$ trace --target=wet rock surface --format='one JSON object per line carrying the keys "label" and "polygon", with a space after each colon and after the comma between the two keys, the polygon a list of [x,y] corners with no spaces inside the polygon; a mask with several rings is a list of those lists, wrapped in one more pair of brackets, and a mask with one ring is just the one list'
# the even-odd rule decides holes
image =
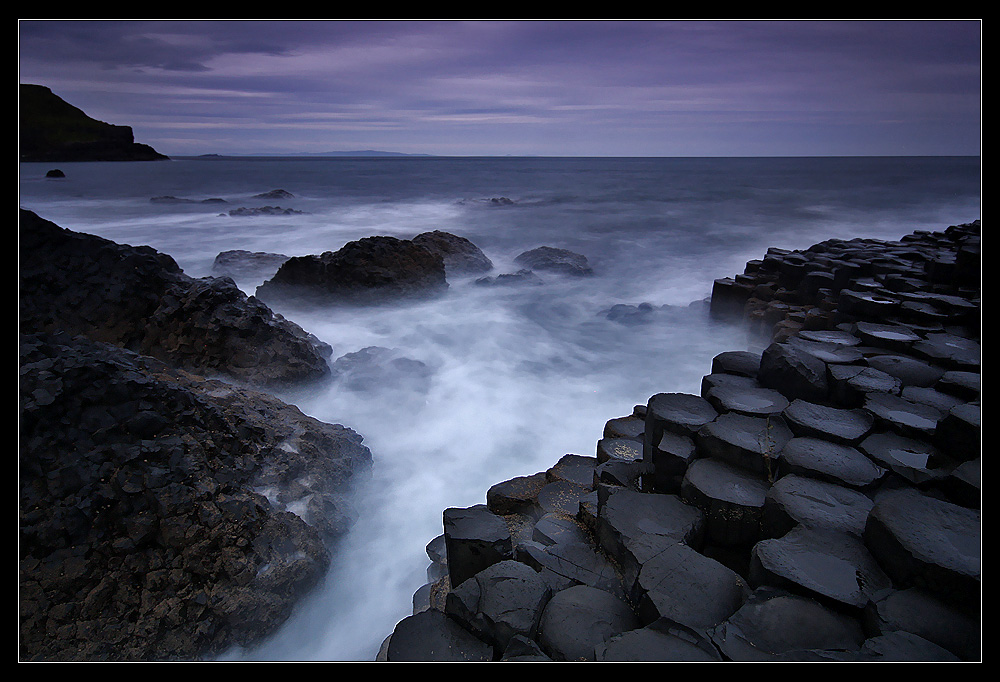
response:
{"label": "wet rock surface", "polygon": [[272,632],[290,613],[295,602],[323,576],[330,559],[328,545],[345,531],[352,520],[350,483],[370,466],[371,456],[359,435],[344,427],[315,421],[269,395],[175,370],[155,359],[81,337],[60,333],[24,335],[21,340],[20,575],[20,644],[23,660],[94,661],[192,660],[219,654],[233,645],[250,645]]}
{"label": "wet rock surface", "polygon": [[[445,512],[443,535],[428,546],[486,544],[474,555],[489,566],[472,566],[466,549],[455,555],[428,551],[437,579],[424,591],[462,596],[462,618],[450,617],[444,599],[415,601],[414,613],[389,634],[379,660],[420,660],[420,646],[410,644],[413,619],[435,619],[474,637],[476,656],[498,661],[785,661],[789,662],[976,661],[982,656],[980,346],[979,222],[914,233],[898,241],[830,240],[801,251],[773,249],[739,276],[716,281],[711,302],[713,317],[747,325],[751,347],[718,354],[705,376],[700,395],[658,393],[627,415],[609,419],[594,456],[567,454],[550,469],[494,485],[485,505]],[[464,595],[515,563],[531,567],[548,588],[547,604],[537,580],[509,604],[530,604],[531,624],[504,642],[482,634],[491,613]],[[478,539],[448,520],[455,516],[475,516]],[[452,562],[461,562],[461,591],[447,579]],[[558,505],[546,500],[555,482],[561,485]]]}
{"label": "wet rock surface", "polygon": [[175,366],[203,374],[223,376],[255,386],[278,386],[323,379],[330,374],[326,358],[330,349],[292,322],[275,313],[259,301],[242,293],[230,278],[193,278],[184,274],[171,257],[144,246],[120,245],[105,239],[64,229],[23,208],[20,213],[20,323],[22,332],[70,332],[155,357]]}
{"label": "wet rock surface", "polygon": [[251,646],[276,630],[302,596],[326,574],[331,548],[355,520],[351,500],[355,484],[371,469],[371,453],[354,430],[312,419],[263,390],[267,387],[305,385],[329,374],[324,344],[239,291],[230,278],[193,279],[183,274],[172,259],[147,247],[131,247],[63,229],[27,211],[20,212],[21,275],[19,346],[19,657],[27,661],[113,661],[196,660],[215,657],[232,646]]}
{"label": "wet rock surface", "polygon": [[413,241],[387,236],[372,236],[349,242],[338,250],[315,255],[291,257],[283,263],[274,275],[257,288],[256,296],[265,302],[279,300],[292,302],[354,305],[398,302],[443,294],[448,288],[445,266],[441,253]]}

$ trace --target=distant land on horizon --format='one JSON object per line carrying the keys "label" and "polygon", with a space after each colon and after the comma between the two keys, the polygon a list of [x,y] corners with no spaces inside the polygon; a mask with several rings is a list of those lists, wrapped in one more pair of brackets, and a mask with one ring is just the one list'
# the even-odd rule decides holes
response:
{"label": "distant land on horizon", "polygon": [[276,156],[280,157],[315,156],[319,157],[334,156],[436,156],[431,154],[415,154],[399,152],[375,150],[356,150],[354,151],[299,152],[257,153],[239,153],[223,154],[211,153],[196,155],[197,158],[208,157]]}
{"label": "distant land on horizon", "polygon": [[688,155],[676,156],[666,155],[662,156],[652,155],[637,156],[623,155],[578,155],[510,154],[475,154],[471,155],[414,153],[374,150],[358,150],[352,151],[303,152],[231,153],[177,154],[174,158],[198,158],[293,157],[407,157],[443,158],[454,157],[490,158],[867,158],[981,158],[978,154],[892,155],[774,155],[731,156],[721,155],[697,156]]}

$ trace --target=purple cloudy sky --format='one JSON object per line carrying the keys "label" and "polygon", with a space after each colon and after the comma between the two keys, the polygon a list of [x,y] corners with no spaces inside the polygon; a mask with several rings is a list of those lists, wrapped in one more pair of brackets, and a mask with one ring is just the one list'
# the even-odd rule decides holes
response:
{"label": "purple cloudy sky", "polygon": [[132,127],[137,139],[169,155],[323,152],[370,149],[446,155],[693,156],[830,155],[979,155],[981,146],[981,19],[865,21],[588,20],[204,21],[19,20],[19,82],[42,84],[96,119]]}

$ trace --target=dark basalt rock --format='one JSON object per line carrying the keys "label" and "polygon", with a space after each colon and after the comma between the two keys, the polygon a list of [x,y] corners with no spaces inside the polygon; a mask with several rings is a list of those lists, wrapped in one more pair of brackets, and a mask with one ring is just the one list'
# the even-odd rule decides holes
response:
{"label": "dark basalt rock", "polygon": [[423,393],[428,389],[433,370],[426,364],[421,361],[402,355],[398,350],[375,346],[371,346],[344,355],[331,363],[331,372],[334,381],[346,389],[354,392],[375,394],[393,391],[415,391]]}
{"label": "dark basalt rock", "polygon": [[490,511],[486,505],[475,505],[468,508],[449,508],[443,512],[444,532],[447,552],[450,581],[453,586],[460,585],[466,580],[495,563],[513,558],[513,549],[510,531],[503,519]]}
{"label": "dark basalt rock", "polygon": [[596,522],[595,536],[600,548],[616,558],[623,572],[623,578],[626,585],[633,584],[643,563],[676,542],[684,542],[696,546],[702,542],[704,528],[704,518],[702,512],[695,507],[685,504],[678,496],[641,493],[622,488],[600,488],[598,492],[598,516]]}
{"label": "dark basalt rock", "polygon": [[547,631],[544,614],[537,640],[516,634],[502,660],[857,662],[977,660],[981,619],[981,429],[978,303],[977,278],[959,270],[976,265],[978,223],[935,233],[916,233],[899,242],[829,240],[800,253],[774,248],[735,278],[716,282],[710,313],[744,321],[756,351],[733,351],[716,355],[697,395],[658,392],[629,416],[608,420],[597,444],[597,457],[566,455],[548,471],[495,486],[488,496],[491,508],[502,513],[515,547],[514,560],[530,566],[554,593],[545,611],[559,626]]}
{"label": "dark basalt rock", "polygon": [[744,386],[731,382],[720,382],[714,383],[706,376],[707,388],[702,392],[702,396],[720,413],[733,412],[747,416],[757,417],[778,416],[788,407],[789,401],[780,392],[750,384]]}
{"label": "dark basalt rock", "polygon": [[784,445],[794,436],[782,417],[754,417],[731,412],[723,414],[699,430],[695,438],[699,451],[704,456],[727,462],[751,472],[774,478]]}
{"label": "dark basalt rock", "polygon": [[513,259],[515,263],[530,270],[535,270],[575,276],[583,276],[592,275],[593,271],[586,257],[582,255],[568,250],[546,246],[542,246],[522,253]]}
{"label": "dark basalt rock", "polygon": [[603,662],[717,662],[722,660],[721,654],[705,635],[689,628],[685,628],[666,619],[662,619],[644,627],[629,631],[612,637],[596,647],[596,660]]}
{"label": "dark basalt rock", "polygon": [[283,208],[279,206],[264,206],[260,207],[241,207],[228,211],[226,215],[233,217],[281,216],[296,215],[304,215],[305,211],[289,208]]}
{"label": "dark basalt rock", "polygon": [[539,628],[539,642],[542,648],[554,661],[593,661],[596,657],[595,648],[615,635],[637,628],[639,624],[628,603],[605,591],[584,585],[579,585],[560,591],[553,595],[545,607]]}
{"label": "dark basalt rock", "polygon": [[910,487],[886,492],[877,497],[865,530],[865,542],[884,569],[899,586],[925,588],[967,614],[978,614],[980,606],[981,584],[980,512],[930,496]]}
{"label": "dark basalt rock", "polygon": [[945,416],[940,410],[928,405],[911,401],[896,395],[880,393],[872,393],[866,396],[864,410],[872,414],[881,427],[908,436],[931,439],[934,435],[938,422]]}
{"label": "dark basalt rock", "polygon": [[386,236],[375,236],[361,239],[347,244],[339,250],[318,255],[292,257],[283,263],[275,275],[257,288],[256,295],[263,300],[281,300],[291,302],[337,304],[367,304],[406,301],[439,295],[448,289],[444,263],[441,256],[414,242]]}
{"label": "dark basalt rock", "polygon": [[717,355],[713,358],[711,370],[713,374],[732,374],[756,379],[760,368],[761,354],[748,351],[727,351]]}
{"label": "dark basalt rock", "polygon": [[763,508],[762,521],[763,535],[767,537],[781,537],[798,525],[814,528],[824,528],[853,534],[859,537],[863,534],[868,515],[874,503],[867,495],[848,487],[800,475],[790,474],[782,477],[767,491]]}
{"label": "dark basalt rock", "polygon": [[779,475],[798,474],[847,486],[861,490],[869,489],[878,483],[886,473],[886,468],[879,466],[859,450],[853,447],[816,438],[796,437],[788,441],[780,454],[779,463]]}
{"label": "dark basalt rock", "polygon": [[276,189],[254,195],[253,198],[268,199],[285,199],[294,198],[293,194],[283,189]]}
{"label": "dark basalt rock", "polygon": [[866,611],[865,624],[869,631],[884,635],[896,632],[911,633],[937,645],[963,660],[977,660],[981,655],[979,624],[973,619],[926,591],[916,587],[892,592],[884,598],[870,604]]}
{"label": "dark basalt rock", "polygon": [[924,387],[933,386],[943,377],[946,371],[945,369],[908,355],[877,355],[868,358],[867,362],[869,366],[899,379],[902,386],[920,386]]}
{"label": "dark basalt rock", "polygon": [[775,389],[791,400],[798,398],[811,402],[822,403],[826,401],[829,392],[826,363],[821,359],[803,350],[787,344],[773,343],[762,353],[758,381],[763,387]]}
{"label": "dark basalt rock", "polygon": [[755,587],[770,585],[806,595],[832,605],[861,609],[871,601],[878,599],[892,589],[892,582],[872,556],[861,539],[854,535],[827,528],[797,526],[782,537],[764,540],[756,544],[752,550],[749,580]]}
{"label": "dark basalt rock", "polygon": [[710,630],[711,639],[728,660],[740,662],[771,662],[780,660],[784,657],[805,652],[831,650],[841,651],[855,649],[861,646],[865,639],[862,625],[856,620],[808,598],[770,587],[758,588],[740,609],[722,624]]}
{"label": "dark basalt rock", "polygon": [[856,445],[872,430],[875,420],[868,411],[856,409],[844,409],[815,404],[796,398],[783,412],[784,419],[791,431],[798,437],[815,437],[834,442],[850,445]]}
{"label": "dark basalt rock", "polygon": [[876,393],[899,394],[902,388],[902,381],[898,378],[875,368],[856,365],[828,365],[829,386],[831,402],[837,405],[850,408],[861,407],[869,394]]}
{"label": "dark basalt rock", "polygon": [[726,547],[743,547],[751,545],[762,537],[762,515],[769,484],[767,479],[744,468],[713,458],[700,458],[690,464],[681,485],[681,498],[704,514],[705,542]]}
{"label": "dark basalt rock", "polygon": [[[354,516],[349,504],[351,481],[370,467],[372,457],[357,434],[341,426],[323,424],[268,395],[191,375],[121,348],[62,333],[21,337],[20,562],[20,648],[25,660],[99,661],[192,660],[259,641],[287,618],[298,598],[318,582],[330,561],[327,545],[342,534]],[[301,516],[288,511],[311,499]]]}
{"label": "dark basalt rock", "polygon": [[448,275],[467,275],[484,273],[492,270],[494,266],[491,260],[474,244],[468,239],[444,231],[436,230],[419,234],[411,240],[416,243],[441,256],[444,262],[445,270]]}
{"label": "dark basalt rock", "polygon": [[729,568],[682,543],[676,543],[644,563],[636,581],[633,598],[637,604],[636,611],[642,623],[648,625],[664,617],[674,623],[697,630],[703,630],[717,625],[729,617],[744,603],[751,591],[745,580]]}
{"label": "dark basalt rock", "polygon": [[428,610],[405,618],[396,625],[388,642],[385,654],[385,660],[391,662],[483,662],[492,660],[494,653],[491,647],[464,628],[456,621],[441,611]]}
{"label": "dark basalt rock", "polygon": [[207,204],[212,205],[227,203],[224,199],[218,198],[211,198],[199,200],[183,198],[169,195],[150,197],[150,203],[159,204],[196,204],[203,205]]}
{"label": "dark basalt rock", "polygon": [[542,612],[551,595],[550,588],[538,573],[526,564],[512,560],[505,560],[489,566],[453,589],[447,596],[446,612],[483,640],[490,643],[498,651],[505,651],[513,637],[518,636],[536,640]]}
{"label": "dark basalt rock", "polygon": [[221,375],[258,386],[286,385],[320,379],[330,375],[326,357],[330,348],[252,297],[245,296],[228,277],[195,279],[185,275],[171,258],[148,247],[125,246],[97,237],[64,229],[24,209],[20,212],[21,294],[20,320],[22,333],[65,331],[156,357],[175,366],[209,375]]}
{"label": "dark basalt rock", "polygon": [[283,254],[263,252],[253,252],[245,250],[228,250],[219,253],[213,261],[212,271],[218,276],[228,276],[237,281],[248,279],[255,279],[264,280],[270,278],[289,257]]}

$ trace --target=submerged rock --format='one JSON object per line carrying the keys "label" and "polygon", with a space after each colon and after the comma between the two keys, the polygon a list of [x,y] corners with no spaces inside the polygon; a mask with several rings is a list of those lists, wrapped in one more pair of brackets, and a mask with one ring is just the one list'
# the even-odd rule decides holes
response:
{"label": "submerged rock", "polygon": [[592,275],[593,271],[586,256],[564,249],[546,246],[543,246],[526,251],[515,257],[514,262],[531,270],[538,270],[577,276]]}

